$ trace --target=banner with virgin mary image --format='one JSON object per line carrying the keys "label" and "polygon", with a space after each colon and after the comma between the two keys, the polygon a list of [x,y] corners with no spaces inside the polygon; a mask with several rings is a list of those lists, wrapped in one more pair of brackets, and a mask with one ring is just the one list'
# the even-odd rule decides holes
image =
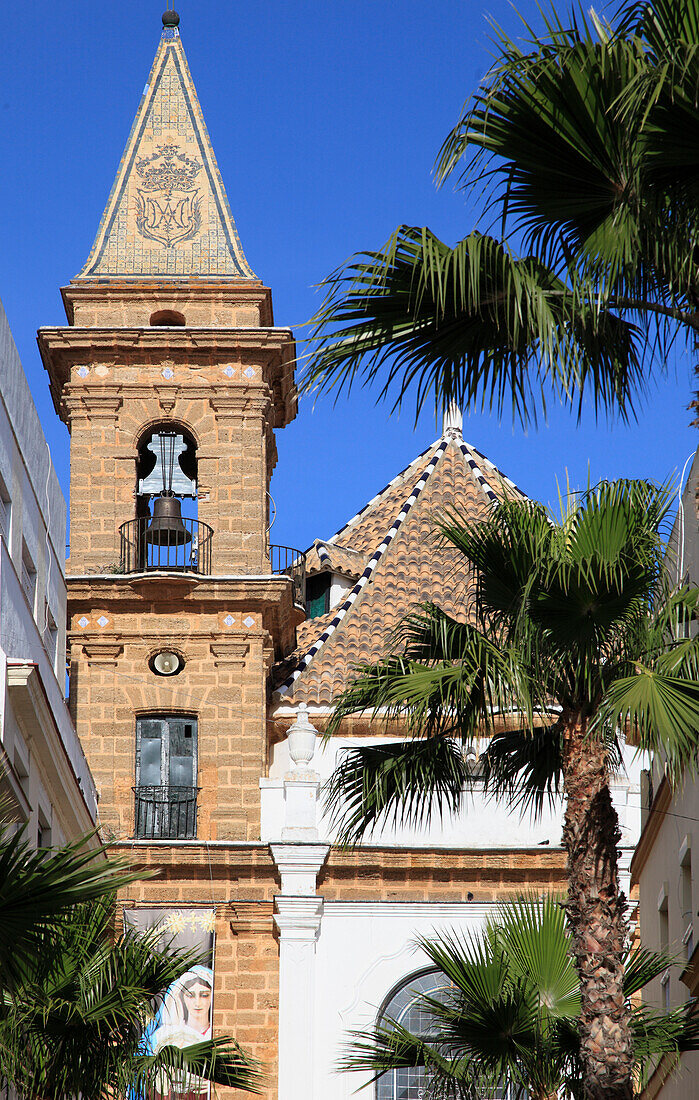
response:
{"label": "banner with virgin mary image", "polygon": [[[144,932],[156,929],[160,932],[158,947],[195,951],[199,960],[165,990],[154,1008],[154,1013],[142,1036],[143,1053],[155,1054],[168,1044],[182,1049],[212,1037],[215,908],[181,909],[145,908],[124,908],[124,926]],[[181,1082],[181,1089],[172,1078],[155,1092],[165,1100],[206,1100],[209,1094],[209,1083],[188,1074],[186,1080]]]}

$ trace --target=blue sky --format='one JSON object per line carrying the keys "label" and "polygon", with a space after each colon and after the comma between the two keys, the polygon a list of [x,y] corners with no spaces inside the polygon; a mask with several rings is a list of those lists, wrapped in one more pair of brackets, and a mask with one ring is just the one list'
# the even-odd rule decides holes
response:
{"label": "blue sky", "polygon": [[[273,289],[276,323],[295,327],[298,336],[320,300],[313,286],[356,250],[379,247],[399,223],[426,224],[451,244],[474,226],[474,214],[463,194],[435,189],[430,171],[441,143],[490,63],[488,14],[516,34],[517,18],[506,0],[276,0],[244,5],[225,0],[179,0],[182,38],[245,251],[255,271]],[[0,89],[0,291],[66,494],[68,490],[69,435],[54,413],[34,338],[38,326],[65,322],[58,288],[77,273],[87,256],[159,41],[161,0],[26,0],[3,10],[4,58]],[[279,510],[272,541],[302,547],[330,535],[439,433],[429,413],[415,427],[411,408],[391,417],[387,405],[374,406],[375,392],[357,390],[341,401],[303,399],[297,420],[278,435],[279,461],[271,489]],[[581,422],[558,407],[549,411],[549,423],[525,434],[509,422],[473,412],[465,418],[464,435],[533,497],[555,502],[557,480],[578,485],[603,477],[646,476],[661,480],[680,470],[699,442],[687,408],[694,384],[689,357],[681,356],[653,387],[634,425],[596,420],[588,408]],[[536,23],[536,5],[526,0],[519,9]]]}

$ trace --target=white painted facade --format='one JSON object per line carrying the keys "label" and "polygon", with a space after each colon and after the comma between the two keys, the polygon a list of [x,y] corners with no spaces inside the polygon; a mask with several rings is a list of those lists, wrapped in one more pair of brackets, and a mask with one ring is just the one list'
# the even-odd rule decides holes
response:
{"label": "white painted facade", "polygon": [[[508,849],[560,845],[563,820],[563,804],[559,798],[552,806],[546,806],[539,820],[510,809],[506,804],[485,798],[476,780],[472,789],[465,790],[460,814],[437,817],[421,828],[387,826],[375,829],[362,844],[379,846]],[[623,887],[628,893],[628,867],[641,827],[641,773],[648,766],[644,758],[627,748],[624,755],[624,770],[613,777],[612,793],[619,820],[622,836],[621,840]],[[268,778],[261,778],[261,838],[269,842],[284,837],[289,798],[297,798],[284,779],[293,769],[287,740],[275,745]],[[354,738],[335,736],[326,742],[318,736],[312,764],[319,786],[317,835],[323,843],[331,843],[337,838],[332,824],[322,810],[322,788],[345,752],[353,746],[386,743],[379,738]]]}
{"label": "white painted facade", "polygon": [[26,821],[29,841],[41,845],[56,844],[90,830],[96,821],[97,803],[95,787],[64,700],[66,609],[64,554],[66,535],[66,505],[4,311],[0,305],[0,762],[3,772],[3,787],[13,803],[17,820]]}
{"label": "white painted facade", "polygon": [[[275,921],[280,935],[279,1100],[349,1100],[363,1083],[368,1087],[360,1095],[373,1098],[375,1090],[366,1078],[336,1069],[351,1031],[372,1029],[391,991],[431,964],[415,939],[445,930],[468,936],[479,931],[498,905],[479,899],[476,881],[463,902],[327,900],[323,897],[322,870],[334,835],[322,810],[322,788],[343,750],[368,739],[335,738],[327,742],[310,737],[306,717],[302,712],[286,740],[276,746],[269,778],[261,778],[262,840],[268,840],[280,876],[282,893],[276,897]],[[463,813],[420,830],[383,828],[375,831],[363,846],[430,848],[438,865],[440,849],[518,849],[531,852],[543,839],[551,846],[561,845],[562,804],[553,807],[536,823],[484,798],[477,788],[465,793]],[[623,833],[621,853],[622,886],[628,892],[630,862],[641,821],[640,785],[643,762],[627,749],[625,774],[614,777],[613,795]]]}

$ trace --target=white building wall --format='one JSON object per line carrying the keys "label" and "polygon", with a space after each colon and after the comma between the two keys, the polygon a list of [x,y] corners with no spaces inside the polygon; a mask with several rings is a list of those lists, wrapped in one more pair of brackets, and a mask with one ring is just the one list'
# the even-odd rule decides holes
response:
{"label": "white building wall", "polygon": [[[497,906],[492,904],[397,902],[326,901],[316,949],[316,972],[314,1014],[314,1097],[326,1100],[350,1100],[367,1078],[355,1073],[337,1072],[337,1065],[352,1031],[372,1029],[388,993],[400,982],[421,969],[433,966],[415,942],[418,936],[432,937],[436,933],[451,931],[467,937],[483,928],[488,915],[496,912]],[[371,1100],[372,1089],[368,1088],[359,1095]],[[300,1092],[290,1100],[303,1100]]]}
{"label": "white building wall", "polygon": [[[0,527],[0,743],[8,787],[16,805],[18,818],[28,820],[28,837],[36,843],[41,828],[44,842],[56,843],[89,829],[96,819],[96,790],[64,700],[66,616],[66,589],[64,565],[66,534],[66,505],[6,317],[0,303],[0,489],[4,497]],[[26,565],[30,559],[35,571],[30,597]]]}
{"label": "white building wall", "polygon": [[[280,876],[281,893],[275,897],[275,919],[280,937],[279,1059],[279,1100],[349,1100],[369,1078],[337,1071],[350,1032],[371,1030],[388,995],[396,986],[431,964],[415,940],[445,931],[467,936],[479,932],[498,904],[478,897],[478,881],[459,902],[324,899],[322,871],[334,833],[322,813],[322,788],[342,752],[354,744],[368,744],[367,739],[334,738],[325,744],[314,733],[300,713],[286,741],[276,746],[269,777],[261,780],[262,838],[268,840]],[[440,849],[505,849],[531,852],[543,839],[550,846],[561,845],[562,804],[549,808],[539,822],[487,801],[476,789],[465,794],[463,812],[421,830],[383,828],[374,832],[368,842],[386,847],[429,847],[438,863]],[[626,773],[615,777],[612,790],[623,834],[620,857],[622,886],[628,895],[630,858],[640,825],[640,791],[641,761],[628,750]],[[374,1091],[369,1087],[364,1095],[371,1099]],[[308,1072],[299,1073],[299,1066],[310,1067]]]}
{"label": "white building wall", "polygon": [[[376,829],[362,842],[367,845],[409,847],[482,848],[486,849],[551,847],[560,846],[563,820],[563,803],[559,798],[550,806],[546,804],[541,817],[535,820],[530,814],[508,809],[505,803],[486,799],[476,783],[473,789],[464,792],[462,811],[456,815],[435,816],[432,821],[419,828],[396,827],[391,824]],[[646,759],[627,748],[624,754],[624,770],[612,778],[612,796],[620,822],[622,887],[628,895],[630,883],[628,873],[631,856],[641,830],[641,772],[647,765]],[[261,779],[261,839],[269,841],[280,840],[285,822],[285,802],[284,779],[292,767],[287,740],[274,745],[269,777]],[[322,786],[329,778],[342,754],[353,746],[380,743],[381,739],[334,737],[325,743],[319,737],[312,764],[321,784],[320,802],[322,812]],[[336,832],[327,816],[320,812],[318,824],[318,839],[325,844],[336,840]]]}

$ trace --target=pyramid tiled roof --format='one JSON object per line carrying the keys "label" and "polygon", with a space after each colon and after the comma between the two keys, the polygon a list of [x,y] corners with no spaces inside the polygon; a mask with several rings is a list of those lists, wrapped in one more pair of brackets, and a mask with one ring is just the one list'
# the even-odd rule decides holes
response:
{"label": "pyramid tiled roof", "polygon": [[276,701],[284,707],[302,702],[323,707],[331,704],[341,692],[356,665],[374,661],[384,654],[392,632],[413,604],[432,599],[458,619],[466,615],[466,580],[458,552],[443,545],[435,532],[435,516],[452,509],[472,520],[486,515],[493,504],[507,496],[524,494],[479,452],[463,441],[460,431],[451,429],[419,456],[328,541],[317,541],[311,549],[311,572],[335,567],[340,550],[364,562],[356,583],[341,604],[323,616],[305,621],[298,630],[296,651],[276,669]]}

